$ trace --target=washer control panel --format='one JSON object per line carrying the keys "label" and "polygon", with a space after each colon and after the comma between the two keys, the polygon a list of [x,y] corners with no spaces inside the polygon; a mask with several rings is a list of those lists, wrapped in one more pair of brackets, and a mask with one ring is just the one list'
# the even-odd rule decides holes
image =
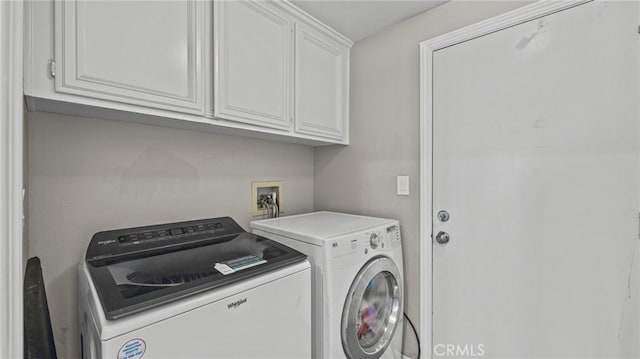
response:
{"label": "washer control panel", "polygon": [[367,247],[372,250],[385,249],[392,249],[397,247],[400,243],[400,238],[399,229],[398,225],[392,225],[383,228],[379,228],[370,232],[367,232],[366,234],[368,241]]}
{"label": "washer control panel", "polygon": [[401,245],[399,224],[381,227],[372,228],[371,230],[357,234],[348,239],[338,239],[331,242],[330,247],[332,256],[340,256],[350,254],[354,252],[360,252],[366,255],[378,252],[390,251]]}
{"label": "washer control panel", "polygon": [[[379,232],[374,232],[370,234],[369,239],[369,243],[371,248],[373,249],[377,249],[379,245],[380,245],[382,241],[382,240],[381,236]],[[382,243],[383,247],[384,245],[384,243]]]}
{"label": "washer control panel", "polygon": [[400,234],[400,230],[399,225],[393,225],[391,226],[387,226],[385,230],[389,239],[390,246],[393,248],[399,247],[401,243]]}

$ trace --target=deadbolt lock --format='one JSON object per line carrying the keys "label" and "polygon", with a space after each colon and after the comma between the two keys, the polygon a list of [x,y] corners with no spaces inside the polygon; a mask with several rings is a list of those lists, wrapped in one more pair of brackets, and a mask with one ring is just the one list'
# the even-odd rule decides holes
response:
{"label": "deadbolt lock", "polygon": [[437,213],[437,215],[438,219],[442,222],[446,222],[448,221],[450,217],[449,213],[445,210],[442,210]]}

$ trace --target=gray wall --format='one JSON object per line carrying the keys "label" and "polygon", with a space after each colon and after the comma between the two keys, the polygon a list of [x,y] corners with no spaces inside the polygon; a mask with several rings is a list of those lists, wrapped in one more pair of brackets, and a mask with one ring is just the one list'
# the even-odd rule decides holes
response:
{"label": "gray wall", "polygon": [[[316,148],[315,155],[314,197],[316,210],[332,210],[400,219],[404,248],[406,288],[406,311],[419,330],[419,97],[419,43],[436,36],[522,6],[524,2],[453,1],[400,23],[381,33],[357,43],[351,51],[350,147]],[[396,175],[410,175],[410,196],[396,196],[396,179]],[[405,353],[415,357],[417,350],[412,332],[405,325]]]}
{"label": "gray wall", "polygon": [[92,235],[102,230],[217,216],[233,216],[246,230],[251,219],[250,195],[252,181],[267,180],[284,180],[285,215],[313,211],[313,148],[305,146],[119,122],[41,113],[28,113],[28,180],[29,256],[39,256],[42,262],[58,354],[60,358],[79,358],[76,283],[77,279],[76,268]]}

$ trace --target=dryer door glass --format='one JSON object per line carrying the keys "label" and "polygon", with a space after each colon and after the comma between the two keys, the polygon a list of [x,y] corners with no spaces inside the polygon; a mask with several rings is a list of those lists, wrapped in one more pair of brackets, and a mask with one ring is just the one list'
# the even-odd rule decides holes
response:
{"label": "dryer door glass", "polygon": [[390,259],[383,257],[378,257],[368,262],[359,273],[352,285],[346,301],[342,319],[342,340],[345,353],[351,358],[379,358],[387,348],[394,334],[402,312],[402,291],[400,277],[398,269]]}

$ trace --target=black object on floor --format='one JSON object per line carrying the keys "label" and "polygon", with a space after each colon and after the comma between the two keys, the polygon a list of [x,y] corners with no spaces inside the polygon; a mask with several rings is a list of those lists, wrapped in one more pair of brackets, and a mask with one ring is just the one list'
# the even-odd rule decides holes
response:
{"label": "black object on floor", "polygon": [[31,257],[27,262],[24,283],[23,303],[24,319],[24,358],[33,359],[57,359],[48,306],[45,290],[41,264],[39,257]]}

